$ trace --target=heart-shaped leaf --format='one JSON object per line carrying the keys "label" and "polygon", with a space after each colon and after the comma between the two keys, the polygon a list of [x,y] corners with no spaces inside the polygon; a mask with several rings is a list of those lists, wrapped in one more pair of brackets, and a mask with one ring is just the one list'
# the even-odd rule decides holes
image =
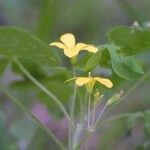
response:
{"label": "heart-shaped leaf", "polygon": [[111,43],[121,47],[121,52],[125,54],[126,55],[132,55],[144,51],[142,50],[150,49],[150,30],[148,29],[136,28],[123,26],[119,26],[119,27],[112,28],[108,33],[108,38]]}
{"label": "heart-shaped leaf", "polygon": [[110,57],[111,65],[115,73],[122,78],[128,80],[132,81],[137,79],[143,75],[144,73],[141,67],[138,63],[134,58],[135,57],[128,56],[130,57],[126,57],[121,55],[117,53],[117,50],[120,48],[114,45],[105,45],[105,46],[109,53]]}

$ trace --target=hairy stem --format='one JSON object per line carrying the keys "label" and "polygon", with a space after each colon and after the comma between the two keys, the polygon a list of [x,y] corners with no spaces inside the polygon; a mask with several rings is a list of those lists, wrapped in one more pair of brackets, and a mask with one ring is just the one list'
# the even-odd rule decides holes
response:
{"label": "hairy stem", "polygon": [[70,117],[68,113],[63,105],[59,99],[53,94],[43,85],[32,76],[26,69],[19,61],[18,59],[14,59],[15,62],[20,69],[33,83],[38,87],[54,101],[64,114],[70,122]]}
{"label": "hairy stem", "polygon": [[[71,118],[73,122],[74,125],[74,112],[76,99],[77,89],[77,87],[74,83],[74,87],[73,100],[71,106]],[[73,75],[75,78],[75,70],[73,66]]]}
{"label": "hairy stem", "polygon": [[2,88],[4,92],[10,99],[15,105],[28,115],[39,127],[41,129],[50,137],[52,138],[59,147],[61,150],[66,150],[66,149],[59,139],[54,135],[50,129],[46,127],[43,123],[38,120],[35,115],[30,112],[18,99],[11,94],[4,88]]}
{"label": "hairy stem", "polygon": [[93,126],[94,131],[98,123],[101,119],[103,115],[103,114],[105,111],[107,107],[106,103],[100,112],[98,116],[94,125]]}
{"label": "hairy stem", "polygon": [[[124,113],[126,114],[122,114],[114,116],[110,118],[106,119],[105,120],[100,123],[103,124],[107,122],[113,121],[118,119],[125,118],[132,116],[134,113]],[[79,150],[82,144],[89,138],[90,138],[90,136],[94,133],[92,132],[87,132],[84,137],[77,146],[76,149],[77,150]],[[140,116],[142,117],[143,115],[141,112]]]}
{"label": "hairy stem", "polygon": [[94,107],[92,113],[91,111],[92,115],[92,119],[91,126],[93,129],[93,126],[95,119],[96,107]]}
{"label": "hairy stem", "polygon": [[[73,134],[75,133],[73,133],[75,126],[75,120],[74,115],[75,107],[76,97],[77,91],[77,87],[74,83],[74,90],[72,102],[70,108],[70,113],[71,123],[69,125],[69,133],[68,137],[69,141],[68,142],[69,146],[69,150],[72,150],[73,146]],[[73,75],[74,78],[76,75],[74,66],[73,67],[72,69]]]}
{"label": "hairy stem", "polygon": [[89,130],[91,125],[90,122],[90,118],[91,106],[91,95],[89,93],[88,100],[88,130]]}

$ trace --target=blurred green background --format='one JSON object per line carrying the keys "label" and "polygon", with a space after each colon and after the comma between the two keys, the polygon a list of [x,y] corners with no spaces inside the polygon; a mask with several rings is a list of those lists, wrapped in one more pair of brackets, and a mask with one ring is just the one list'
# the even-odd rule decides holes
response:
{"label": "blurred green background", "polygon": [[[28,30],[33,34],[37,36],[48,44],[53,41],[56,41],[60,35],[67,32],[71,32],[75,34],[78,41],[82,41],[86,43],[91,43],[98,45],[107,43],[107,38],[106,34],[109,29],[115,26],[122,25],[132,26],[135,21],[136,21],[142,26],[150,27],[150,0],[70,0],[0,0],[0,26],[8,25],[21,27]],[[150,108],[150,81],[148,80],[132,93],[126,101],[118,105],[113,112],[113,114],[118,114],[127,112],[141,112],[145,115],[143,117],[138,113],[128,118],[118,119],[102,126],[96,134],[90,139],[89,150],[150,150],[150,112],[148,111]],[[56,145],[29,119],[19,110],[1,93],[0,96],[0,150],[52,150],[57,149]],[[12,86],[12,92],[19,97],[26,106],[36,113],[38,117],[54,131],[59,138],[66,142],[67,125],[65,119],[58,112],[56,108],[52,108],[47,100],[41,101],[37,100],[37,96],[39,93],[39,89],[35,88],[35,86],[28,82],[22,83],[14,83]],[[47,85],[53,92],[64,97],[64,101],[68,98],[69,94],[59,93],[55,90],[56,87],[69,89],[69,85],[61,86],[63,85],[55,81],[58,76],[61,83],[68,78],[58,74],[59,75],[51,78],[54,79],[53,83]],[[150,54],[148,51],[135,56],[143,66],[146,71],[150,69]],[[19,79],[21,78],[10,72],[9,67],[2,76],[0,81],[8,84]],[[31,66],[32,73],[40,80],[45,76],[44,71],[39,69],[36,73]],[[122,84],[118,87],[132,87],[134,83],[118,79]],[[57,115],[57,120],[54,116],[55,112]],[[59,70],[54,70],[57,72],[62,72]],[[27,84],[31,84],[29,89]],[[60,55],[59,51],[55,51]],[[50,114],[52,110],[54,114]],[[19,86],[20,91],[17,90]],[[42,93],[40,93],[40,94],[42,98]],[[45,103],[49,106],[44,105]]]}

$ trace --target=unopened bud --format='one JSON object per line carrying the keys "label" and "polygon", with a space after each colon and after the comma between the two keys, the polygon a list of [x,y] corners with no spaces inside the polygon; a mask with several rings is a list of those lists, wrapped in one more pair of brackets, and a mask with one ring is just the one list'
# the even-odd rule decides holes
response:
{"label": "unopened bud", "polygon": [[116,94],[109,99],[106,104],[108,106],[109,106],[119,101],[124,93],[123,91],[119,91],[121,92],[118,94]]}
{"label": "unopened bud", "polygon": [[100,95],[100,93],[97,88],[96,91],[94,95],[95,99],[99,99]]}
{"label": "unopened bud", "polygon": [[103,94],[102,96],[98,90],[97,88],[96,91],[94,95],[94,97],[93,106],[94,106],[98,105],[103,97]]}

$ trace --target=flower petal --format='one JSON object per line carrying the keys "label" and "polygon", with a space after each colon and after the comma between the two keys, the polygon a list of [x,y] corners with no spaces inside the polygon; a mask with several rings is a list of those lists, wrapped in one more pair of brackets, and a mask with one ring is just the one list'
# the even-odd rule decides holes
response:
{"label": "flower petal", "polygon": [[68,47],[66,48],[71,48],[71,49],[75,47],[75,39],[74,35],[70,33],[65,33],[67,34],[63,34],[60,38],[60,40]]}
{"label": "flower petal", "polygon": [[64,53],[67,57],[71,58],[77,55],[78,55],[79,51],[69,50],[71,49],[66,48],[64,49]]}
{"label": "flower petal", "polygon": [[90,81],[90,78],[88,77],[77,77],[76,82],[75,81],[76,85],[81,86],[85,85],[86,84]]}
{"label": "flower petal", "polygon": [[87,44],[83,43],[77,43],[75,46],[75,50],[79,50],[78,51],[82,50],[88,46]]}
{"label": "flower petal", "polygon": [[64,44],[60,42],[54,42],[49,44],[51,45],[49,46],[55,46],[59,48],[64,49],[66,48]]}
{"label": "flower petal", "polygon": [[95,80],[106,86],[108,88],[112,88],[113,86],[113,84],[109,79],[97,77],[94,77],[94,81]]}
{"label": "flower petal", "polygon": [[86,50],[90,52],[95,53],[98,51],[98,48],[92,45],[87,44],[83,43],[77,43],[75,47],[75,50],[79,51],[84,50]]}
{"label": "flower petal", "polygon": [[83,49],[86,50],[90,52],[95,53],[98,51],[98,48],[92,45],[86,45],[88,46]]}

